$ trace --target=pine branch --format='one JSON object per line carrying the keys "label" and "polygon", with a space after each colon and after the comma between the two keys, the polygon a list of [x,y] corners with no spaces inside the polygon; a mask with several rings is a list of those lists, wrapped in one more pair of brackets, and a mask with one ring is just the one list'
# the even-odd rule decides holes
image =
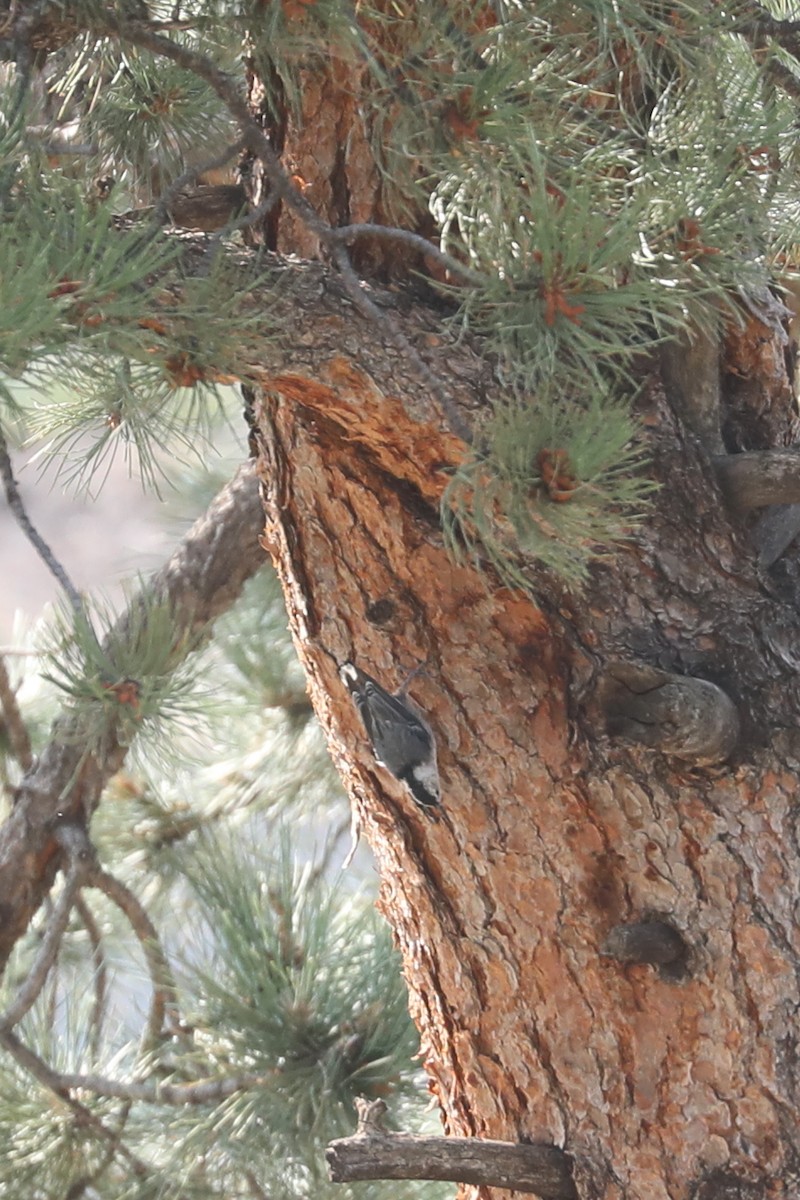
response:
{"label": "pine branch", "polygon": [[329,1143],[326,1153],[330,1177],[336,1183],[387,1179],[441,1180],[480,1186],[497,1187],[535,1193],[544,1200],[576,1200],[577,1194],[572,1178],[571,1162],[565,1152],[554,1146],[513,1143],[473,1138],[423,1137],[388,1132],[380,1125],[380,1117],[387,1109],[382,1100],[370,1102],[362,1099],[356,1102],[359,1118],[356,1135]]}
{"label": "pine branch", "polygon": [[[0,831],[0,892],[4,901],[4,919],[0,933],[0,963],[4,964],[16,940],[21,936],[52,883],[59,861],[59,846],[53,833],[56,813],[83,814],[84,824],[99,802],[102,789],[123,763],[128,749],[112,726],[100,752],[90,753],[81,739],[81,717],[67,711],[55,722],[49,744],[18,787],[15,807]],[[263,566],[264,554],[259,542],[263,519],[253,464],[246,464],[214,500],[205,516],[194,525],[170,560],[153,579],[144,595],[164,600],[172,610],[176,632],[176,644],[184,657],[199,644],[215,619],[234,602],[246,580]],[[135,600],[112,633],[118,639],[134,626],[139,603]]]}
{"label": "pine branch", "polygon": [[214,65],[208,57],[159,35],[142,23],[120,21],[110,15],[104,19],[105,28],[120,38],[171,60],[205,80],[221,99],[240,126],[243,142],[261,162],[275,197],[284,201],[296,211],[305,225],[330,247],[348,293],[360,312],[385,330],[391,339],[408,358],[416,373],[437,395],[452,431],[466,442],[472,441],[470,431],[454,406],[442,381],[436,378],[415,349],[388,315],[381,311],[368,296],[352,265],[342,239],[326,220],[320,216],[288,175],[267,137],[254,119],[234,80]]}
{"label": "pine branch", "polygon": [[330,230],[329,224],[322,218],[294,184],[284,169],[269,140],[252,116],[236,80],[220,69],[206,56],[186,46],[172,41],[153,31],[151,27],[141,22],[121,20],[109,13],[105,15],[97,31],[104,35],[110,34],[159,56],[168,58],[186,70],[202,78],[218,96],[240,126],[244,143],[262,164],[273,192],[297,212],[306,225],[324,239]]}
{"label": "pine branch", "polygon": [[52,1069],[11,1031],[0,1029],[0,1045],[26,1070],[41,1084],[59,1096],[74,1114],[77,1124],[90,1129],[109,1144],[117,1154],[125,1160],[137,1177],[144,1178],[152,1173],[146,1163],[130,1151],[121,1140],[122,1125],[116,1130],[110,1129],[85,1106],[68,1095],[62,1084],[60,1075]]}

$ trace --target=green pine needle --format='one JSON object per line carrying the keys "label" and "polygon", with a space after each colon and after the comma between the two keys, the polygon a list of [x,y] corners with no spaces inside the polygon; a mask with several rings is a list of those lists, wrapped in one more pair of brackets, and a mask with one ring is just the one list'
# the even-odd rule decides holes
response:
{"label": "green pine needle", "polygon": [[537,560],[573,587],[586,580],[589,563],[632,535],[654,485],[641,474],[641,452],[634,440],[635,428],[627,406],[606,396],[597,396],[585,406],[566,396],[544,393],[532,403],[510,402],[498,410],[486,433],[486,450],[473,454],[458,470],[443,497],[442,516],[447,543],[454,554],[486,558],[506,584],[536,592],[536,568],[528,559]]}

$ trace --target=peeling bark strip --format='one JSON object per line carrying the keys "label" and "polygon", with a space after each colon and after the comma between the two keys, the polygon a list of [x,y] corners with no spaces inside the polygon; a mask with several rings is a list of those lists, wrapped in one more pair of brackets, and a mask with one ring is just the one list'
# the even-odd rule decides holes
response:
{"label": "peeling bark strip", "polygon": [[392,1179],[434,1180],[501,1188],[536,1194],[544,1200],[577,1200],[569,1157],[557,1147],[475,1139],[417,1136],[386,1132],[376,1118],[386,1107],[382,1100],[368,1104],[363,1100],[357,1103],[361,1115],[356,1135],[331,1142],[325,1151],[330,1177],[334,1183]]}
{"label": "peeling bark strip", "polygon": [[[88,821],[108,780],[121,767],[128,749],[110,733],[101,756],[86,753],[86,745],[77,739],[75,719],[68,711],[55,722],[48,745],[18,786],[15,807],[0,831],[0,966],[4,965],[16,940],[22,935],[52,882],[61,859],[54,820],[59,812]],[[210,624],[234,602],[246,580],[260,568],[265,558],[258,542],[263,520],[253,464],[247,463],[219,493],[203,517],[196,522],[168,562],[151,580],[146,593],[170,603],[179,643],[187,654],[196,647]],[[128,619],[124,614],[117,625],[118,633],[125,630]]]}

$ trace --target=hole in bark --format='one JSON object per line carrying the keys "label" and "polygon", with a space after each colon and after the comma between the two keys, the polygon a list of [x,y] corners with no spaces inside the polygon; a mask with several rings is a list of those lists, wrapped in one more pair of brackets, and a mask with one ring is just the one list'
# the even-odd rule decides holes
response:
{"label": "hole in bark", "polygon": [[766,1200],[766,1183],[743,1180],[729,1170],[717,1169],[697,1184],[691,1195],[691,1200]]}
{"label": "hole in bark", "polygon": [[682,935],[670,921],[654,916],[640,921],[617,925],[608,934],[601,947],[601,954],[624,963],[648,964],[658,967],[662,978],[675,981],[685,978],[688,973],[689,947]]}
{"label": "hole in bark", "polygon": [[369,605],[365,612],[366,619],[372,624],[378,626],[383,626],[393,619],[396,613],[396,608],[393,602],[387,598],[383,598]]}

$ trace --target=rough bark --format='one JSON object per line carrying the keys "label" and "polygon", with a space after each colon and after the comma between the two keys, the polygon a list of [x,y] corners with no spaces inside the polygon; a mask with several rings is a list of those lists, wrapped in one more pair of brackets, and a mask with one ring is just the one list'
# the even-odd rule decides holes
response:
{"label": "rough bark", "polygon": [[[270,548],[283,581],[291,623],[316,708],[377,859],[381,877],[380,903],[399,941],[430,1078],[449,1135],[555,1144],[569,1151],[581,1200],[723,1200],[797,1196],[800,1100],[795,1079],[800,941],[797,918],[800,848],[793,796],[800,753],[796,569],[768,579],[748,522],[727,505],[714,469],[721,452],[788,446],[796,433],[782,330],[764,302],[740,327],[727,329],[719,354],[705,345],[704,405],[685,370],[651,377],[638,402],[660,492],[637,540],[593,569],[590,585],[576,595],[531,563],[532,600],[502,587],[475,563],[454,564],[444,551],[437,512],[447,474],[462,449],[393,347],[351,314],[300,326],[299,339],[323,348],[305,368],[295,358],[261,374],[256,413]],[[374,761],[336,668],[349,658],[393,688],[421,661],[427,665],[412,689],[437,734],[445,811],[432,821]],[[328,120],[280,130],[275,142],[327,204],[331,221],[382,219],[367,159],[346,178],[360,212],[338,211],[313,163],[317,141],[366,146],[352,104]],[[436,368],[474,418],[490,385],[468,349],[440,348],[418,305],[409,337],[436,355]],[[674,728],[678,677],[688,680],[684,694],[717,696],[717,723],[705,742]],[[632,705],[608,689],[609,674],[667,690]],[[275,216],[271,243],[298,250],[282,211]],[[311,100],[338,85],[317,79]],[[641,732],[658,717],[659,735]]]}
{"label": "rough bark", "polygon": [[[267,539],[286,589],[290,618],[314,701],[379,863],[382,905],[401,948],[432,1085],[449,1134],[553,1143],[572,1154],[581,1196],[666,1200],[726,1194],[729,1178],[761,1195],[790,1196],[800,1138],[794,1065],[800,941],[795,919],[800,856],[793,802],[797,754],[796,614],[761,587],[747,533],[733,522],[715,483],[713,464],[681,425],[656,379],[641,400],[656,472],[665,484],[637,542],[596,567],[586,591],[571,595],[531,564],[536,603],[510,591],[473,564],[455,565],[444,551],[436,509],[459,444],[424,414],[426,399],[365,330],[370,362],[351,349],[362,318],[343,318],[327,330],[339,348],[309,374],[300,369],[263,373],[256,412],[268,516]],[[742,731],[728,765],[702,768],[610,735],[602,688],[608,666],[621,660],[714,683],[735,705]],[[336,668],[348,658],[395,687],[418,662],[427,664],[411,691],[437,731],[445,813],[433,821],[375,764]],[[656,959],[632,964],[608,955],[608,938],[618,926],[657,918],[670,924],[686,946],[685,969],[669,974]]]}

